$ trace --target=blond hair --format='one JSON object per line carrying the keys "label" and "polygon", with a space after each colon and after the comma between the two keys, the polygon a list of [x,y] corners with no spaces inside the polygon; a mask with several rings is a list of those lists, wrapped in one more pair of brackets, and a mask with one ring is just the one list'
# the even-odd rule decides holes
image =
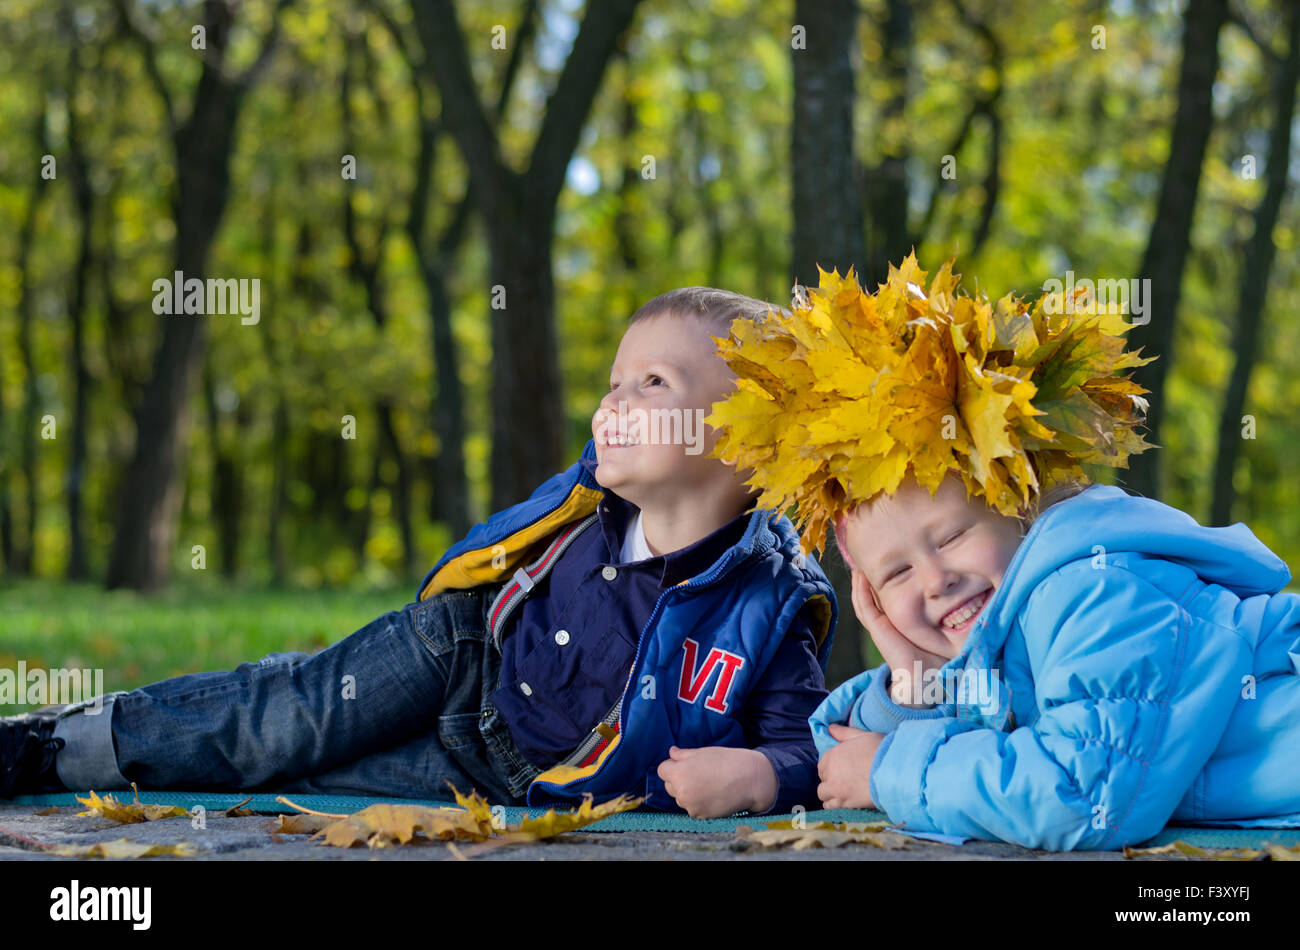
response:
{"label": "blond hair", "polygon": [[685,315],[694,317],[707,323],[717,331],[715,335],[726,336],[733,319],[740,318],[761,324],[773,310],[789,316],[789,311],[760,300],[734,292],[711,287],[693,286],[670,290],[649,300],[630,316],[628,326],[666,314]]}

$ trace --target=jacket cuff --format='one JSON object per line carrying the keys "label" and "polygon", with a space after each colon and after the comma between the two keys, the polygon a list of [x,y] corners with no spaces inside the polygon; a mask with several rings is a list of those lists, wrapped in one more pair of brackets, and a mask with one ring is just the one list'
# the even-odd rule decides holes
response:
{"label": "jacket cuff", "polygon": [[902,723],[891,735],[887,744],[883,742],[874,759],[870,787],[872,796],[878,808],[886,812],[892,820],[910,831],[942,831],[929,819],[922,789],[925,772],[938,749],[950,736],[970,730],[971,724],[947,717]]}
{"label": "jacket cuff", "polygon": [[943,704],[927,709],[913,709],[897,704],[889,694],[886,683],[890,678],[889,665],[882,665],[871,672],[877,673],[854,705],[850,715],[849,724],[855,728],[873,732],[890,733],[904,722],[944,718],[955,716],[955,704]]}
{"label": "jacket cuff", "polygon": [[885,752],[894,740],[896,732],[889,732],[878,747],[872,763],[869,785],[869,792],[874,806],[877,810],[888,811],[881,806],[877,782],[879,766],[883,759]]}
{"label": "jacket cuff", "polygon": [[771,765],[776,776],[777,790],[772,805],[764,811],[749,813],[755,816],[781,815],[790,813],[795,805],[807,805],[816,800],[816,759],[810,761],[797,750],[777,745],[760,747],[755,750],[764,755]]}
{"label": "jacket cuff", "polygon": [[818,757],[823,755],[839,743],[829,734],[829,724],[850,723],[854,706],[869,687],[874,677],[880,675],[881,666],[860,673],[841,684],[829,693],[808,719]]}

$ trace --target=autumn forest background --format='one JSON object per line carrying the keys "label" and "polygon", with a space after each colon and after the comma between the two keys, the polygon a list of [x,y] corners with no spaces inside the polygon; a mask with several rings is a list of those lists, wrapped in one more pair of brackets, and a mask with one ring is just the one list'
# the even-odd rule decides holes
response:
{"label": "autumn forest background", "polygon": [[[817,283],[817,264],[878,280],[913,247],[929,270],[954,254],[968,289],[1033,294],[1048,278],[1151,279],[1151,321],[1129,337],[1158,359],[1137,377],[1152,391],[1147,439],[1163,447],[1137,459],[1122,483],[1219,525],[1243,520],[1292,566],[1300,565],[1300,337],[1292,133],[1300,65],[1300,5],[1286,0],[601,0],[3,0],[0,28],[0,665],[105,667],[106,689],[127,689],[172,673],[230,666],[273,650],[314,649],[415,598],[416,584],[454,538],[570,462],[582,447],[626,318],[644,300],[677,285],[713,284],[788,305],[794,282]],[[155,314],[153,282],[173,276],[260,280],[260,319]],[[874,661],[852,612],[838,556],[825,559],[844,591],[831,684]]]}

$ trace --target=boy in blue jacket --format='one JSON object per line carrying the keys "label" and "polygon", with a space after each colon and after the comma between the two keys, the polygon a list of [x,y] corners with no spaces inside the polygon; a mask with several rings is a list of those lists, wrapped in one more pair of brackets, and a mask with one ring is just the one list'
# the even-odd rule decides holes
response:
{"label": "boy in blue jacket", "polygon": [[[1300,827],[1300,595],[1281,592],[1291,573],[1244,525],[1206,529],[1180,511],[1111,486],[1087,485],[1080,462],[1125,465],[1128,453],[1148,448],[1133,432],[1145,408],[1139,387],[1117,372],[1143,362],[1122,349],[1123,320],[1084,297],[1042,300],[1032,310],[1010,296],[997,302],[958,296],[947,264],[925,292],[924,275],[910,257],[873,296],[833,275],[791,319],[739,330],[740,353],[780,355],[742,370],[741,392],[714,414],[725,422],[718,445],[755,470],[753,484],[767,489],[759,503],[797,501],[800,520],[835,526],[853,574],[853,605],[887,662],[837,687],[810,720],[821,754],[819,796],[827,807],[878,807],[907,830],[1004,841],[1049,850],[1108,850],[1142,842],[1170,823]],[[733,408],[755,384],[771,397],[767,416]],[[799,420],[809,437],[795,441],[777,424],[766,441],[752,434],[779,418]],[[793,493],[770,473],[809,465]]]}
{"label": "boy in blue jacket", "polygon": [[0,796],[64,788],[229,788],[449,798],[448,782],[507,804],[573,804],[589,791],[599,802],[626,793],[647,797],[648,806],[703,817],[789,811],[796,804],[815,804],[816,756],[806,719],[826,695],[823,677],[837,610],[832,591],[816,562],[804,557],[791,523],[775,512],[757,509],[742,474],[708,454],[715,436],[703,423],[705,412],[734,385],[711,337],[737,316],[761,321],[770,308],[760,301],[712,288],[687,288],[656,297],[633,315],[611,368],[610,389],[593,418],[593,436],[578,463],[544,483],[525,501],[493,515],[445,553],[422,583],[417,600],[376,620],[318,654],[274,654],[231,671],[190,674],[111,696],[99,716],[84,703],[52,719],[29,717],[0,725]]}

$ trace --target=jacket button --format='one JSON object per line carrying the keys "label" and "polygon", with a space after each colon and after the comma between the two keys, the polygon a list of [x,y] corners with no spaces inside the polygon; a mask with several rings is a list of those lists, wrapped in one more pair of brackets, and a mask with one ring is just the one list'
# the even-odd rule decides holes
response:
{"label": "jacket button", "polygon": [[520,682],[520,688],[524,695],[531,696],[533,691],[529,684],[525,682]]}
{"label": "jacket button", "polygon": [[554,634],[555,642],[560,646],[567,645],[570,639],[569,631],[561,629]]}
{"label": "jacket button", "polygon": [[617,575],[617,571],[613,566],[607,565],[602,570],[602,577],[608,581],[613,581]]}

